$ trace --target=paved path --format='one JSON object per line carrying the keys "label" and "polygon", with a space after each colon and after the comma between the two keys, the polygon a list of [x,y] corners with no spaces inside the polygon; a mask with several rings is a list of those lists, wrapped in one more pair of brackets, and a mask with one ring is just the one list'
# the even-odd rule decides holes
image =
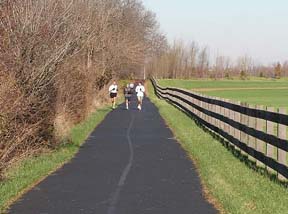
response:
{"label": "paved path", "polygon": [[146,99],[141,113],[135,108],[128,111],[122,106],[110,113],[91,135],[74,159],[62,168],[51,175],[25,195],[11,207],[10,213],[21,214],[147,214],[214,214],[218,212],[203,198],[199,178],[192,163],[176,141],[155,107],[150,101]]}

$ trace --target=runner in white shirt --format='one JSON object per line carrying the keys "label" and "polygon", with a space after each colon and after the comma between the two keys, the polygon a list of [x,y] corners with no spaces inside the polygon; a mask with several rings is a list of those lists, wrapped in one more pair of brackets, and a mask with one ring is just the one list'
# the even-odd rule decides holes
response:
{"label": "runner in white shirt", "polygon": [[115,80],[112,85],[109,87],[109,91],[112,105],[112,109],[115,109],[117,95],[118,89],[118,87]]}
{"label": "runner in white shirt", "polygon": [[142,103],[145,91],[145,89],[143,85],[139,82],[139,83],[135,90],[137,96],[138,102],[138,107],[137,107],[140,111],[142,108]]}

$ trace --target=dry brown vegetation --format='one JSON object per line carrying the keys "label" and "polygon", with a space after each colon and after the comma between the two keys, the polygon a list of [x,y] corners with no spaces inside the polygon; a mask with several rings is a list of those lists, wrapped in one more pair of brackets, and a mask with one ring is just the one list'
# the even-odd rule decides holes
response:
{"label": "dry brown vegetation", "polygon": [[256,64],[252,58],[246,55],[240,57],[236,60],[232,60],[230,57],[218,55],[214,58],[210,57],[208,47],[200,47],[195,41],[189,44],[185,44],[181,41],[175,41],[173,44],[156,57],[149,61],[148,72],[158,78],[179,78],[183,79],[188,78],[233,78],[235,77],[245,79],[249,76],[268,77],[278,78],[288,76],[288,61],[281,63],[278,62],[272,65],[266,65]]}
{"label": "dry brown vegetation", "polygon": [[54,148],[59,142],[58,135],[62,133],[65,127],[80,121],[100,102],[98,97],[106,97],[100,94],[111,79],[129,75],[143,65],[145,57],[157,54],[160,48],[165,47],[165,39],[158,30],[158,26],[153,13],[145,9],[140,1],[136,0],[1,0],[0,5],[0,156],[0,174],[14,161],[22,157],[47,148]]}

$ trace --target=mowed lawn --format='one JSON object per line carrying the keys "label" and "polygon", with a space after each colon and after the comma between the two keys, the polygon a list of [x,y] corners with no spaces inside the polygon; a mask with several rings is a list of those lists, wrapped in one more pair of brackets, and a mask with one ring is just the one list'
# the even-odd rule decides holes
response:
{"label": "mowed lawn", "polygon": [[160,85],[164,86],[177,87],[187,89],[201,93],[209,96],[218,97],[230,99],[235,101],[239,101],[246,102],[250,104],[270,106],[277,107],[288,107],[288,79],[272,80],[263,79],[251,80],[170,80],[164,79],[166,80],[159,80]]}

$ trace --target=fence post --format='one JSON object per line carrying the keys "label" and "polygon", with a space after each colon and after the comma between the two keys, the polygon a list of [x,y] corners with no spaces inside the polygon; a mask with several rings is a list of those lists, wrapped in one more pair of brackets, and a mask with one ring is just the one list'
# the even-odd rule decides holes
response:
{"label": "fence post", "polygon": [[[194,103],[193,100],[193,98],[189,96],[187,96],[188,98],[186,99],[192,103]],[[194,113],[194,109],[190,104],[188,110],[189,108],[191,112]],[[187,105],[188,105],[188,104],[187,103]]]}
{"label": "fence post", "polygon": [[[207,110],[207,103],[203,101],[202,104],[202,108],[205,110]],[[208,117],[204,112],[203,114],[203,118],[207,123],[208,121]],[[205,94],[204,96],[203,94],[202,97],[206,98]]]}
{"label": "fence post", "polygon": [[[194,98],[192,98],[192,103],[196,105],[197,103],[196,99]],[[193,108],[193,113],[196,114],[196,110],[197,109]]]}
{"label": "fence post", "polygon": [[[177,102],[181,104],[181,105],[189,110],[190,109],[188,104],[187,104],[181,100],[179,99],[177,99]],[[175,91],[173,94],[174,95],[178,95],[179,97],[183,97],[183,95],[186,100],[188,98],[185,98],[185,97],[186,96],[181,93]],[[187,113],[189,112],[184,111]]]}
{"label": "fence post", "polygon": [[[207,103],[207,108],[210,113],[212,111],[212,107],[210,103]],[[212,119],[210,115],[206,116],[208,117],[208,123],[214,125],[212,123]],[[207,98],[209,98],[208,95]]]}
{"label": "fence post", "polygon": [[[200,118],[204,120],[205,120],[205,114],[202,112],[200,112]],[[204,102],[200,100],[200,107],[203,108],[204,108]]]}
{"label": "fence post", "polygon": [[[214,104],[210,104],[211,108],[211,112],[215,113],[216,111],[216,106]],[[216,119],[215,118],[211,116],[211,122],[213,126],[216,126]]]}
{"label": "fence post", "polygon": [[[245,144],[247,145],[248,143],[248,136],[245,132],[246,130],[242,131],[241,132],[240,137],[240,141]],[[241,124],[245,125],[246,127],[248,124],[248,116],[244,114],[245,113],[246,113],[245,111],[243,114],[242,112],[241,115]],[[247,103],[243,102],[241,102],[241,106],[243,107],[247,107]],[[247,156],[247,153],[241,150],[241,153],[245,156]]]}
{"label": "fence post", "polygon": [[[229,125],[226,123],[224,123],[224,131],[229,134],[230,134],[229,131]],[[224,111],[224,116],[227,118],[229,118],[229,108],[228,110],[225,106]],[[228,102],[228,99],[225,99],[222,101],[227,102]]]}
{"label": "fence post", "polygon": [[[278,148],[278,162],[287,166],[287,158],[286,160],[287,152],[283,150]],[[285,125],[279,124],[278,125],[278,137],[282,139],[287,139],[287,127]],[[282,114],[286,114],[286,108],[279,108],[278,112]],[[283,181],[287,181],[287,179],[279,173],[278,174],[278,178]]]}
{"label": "fence post", "polygon": [[[223,116],[225,116],[225,111],[224,107],[220,106],[220,114]],[[220,120],[220,129],[225,130],[225,126],[223,121]],[[224,99],[219,99],[222,101],[224,101]]]}
{"label": "fence post", "polygon": [[[218,115],[219,114],[221,113],[220,108],[220,106],[216,105],[215,107],[215,111]],[[215,124],[217,128],[220,128],[220,121],[217,119],[215,119]],[[218,100],[220,99],[218,98],[214,98]]]}
{"label": "fence post", "polygon": [[[257,151],[258,151],[264,154],[265,156],[266,154],[266,143],[261,140],[257,139],[256,140],[256,147]],[[259,118],[257,118],[256,121],[256,129],[263,132],[264,130],[264,120]],[[265,164],[258,160],[256,162],[257,166],[259,166],[265,168]],[[264,106],[258,105],[255,107],[260,110],[263,110],[264,108]]]}
{"label": "fence post", "polygon": [[[234,122],[235,120],[235,112],[234,111],[229,109],[229,118],[233,120]],[[231,125],[229,129],[229,134],[234,137],[235,137],[235,127],[234,129]],[[231,101],[229,101],[229,103],[234,103]]]}
{"label": "fence post", "polygon": [[[178,92],[177,91],[175,95],[181,96],[182,97],[188,101],[192,103],[193,103],[192,100],[192,98],[190,96],[182,94],[181,92],[181,94]],[[186,107],[190,112],[193,112],[193,109],[191,105],[184,102],[182,102],[183,104],[182,105]]]}
{"label": "fence post", "polygon": [[[202,117],[202,112],[198,110],[198,115],[201,119]],[[202,101],[200,100],[198,100],[199,105],[198,106],[202,107]]]}
{"label": "fence post", "polygon": [[[241,123],[241,113],[237,112],[234,112],[234,118],[236,122]],[[240,142],[241,140],[241,130],[240,132],[239,127],[235,129],[235,138],[239,140]],[[239,105],[241,105],[241,102],[238,101],[236,104]],[[239,149],[241,148],[235,147],[238,148],[239,151],[242,151]]]}
{"label": "fence post", "polygon": [[[275,135],[274,128],[274,123],[270,121],[267,121],[266,125],[267,133],[273,135]],[[274,146],[271,146],[273,145],[267,143],[267,156],[272,158],[275,159]],[[267,107],[267,111],[273,112],[274,111],[274,107]],[[271,173],[275,173],[275,171],[269,167],[267,167],[267,170]]]}
{"label": "fence post", "polygon": [[[196,105],[201,107],[201,104],[199,100],[197,98],[196,100]],[[200,111],[196,109],[196,114],[199,118],[201,116],[200,113]]]}
{"label": "fence post", "polygon": [[[204,113],[202,113],[202,119],[206,121],[207,121],[207,115]],[[203,101],[202,102],[202,107],[205,111],[206,108],[206,105],[207,103]],[[201,96],[204,97],[206,96]]]}
{"label": "fence post", "polygon": [[[256,138],[252,136],[248,135],[248,146],[254,149],[256,149]],[[248,116],[248,123],[250,128],[254,128],[255,130],[256,126],[256,118]],[[250,156],[249,156],[251,161],[256,161],[254,157]],[[256,107],[252,105],[248,105],[248,107],[253,109],[254,108]]]}

